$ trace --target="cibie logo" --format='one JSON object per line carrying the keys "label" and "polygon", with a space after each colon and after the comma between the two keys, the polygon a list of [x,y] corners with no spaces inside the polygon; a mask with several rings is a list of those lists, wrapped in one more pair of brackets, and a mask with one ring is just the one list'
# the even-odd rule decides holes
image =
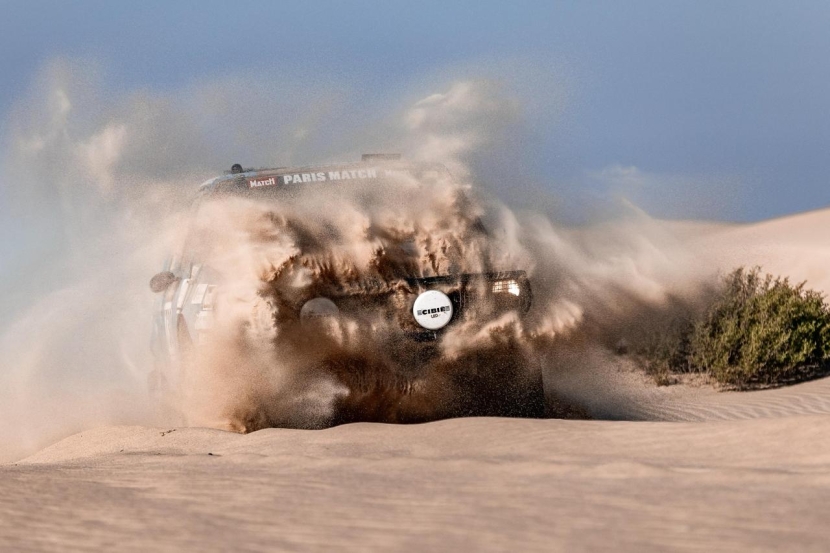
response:
{"label": "cibie logo", "polygon": [[252,179],[248,181],[250,188],[254,188],[268,186],[272,186],[276,185],[276,177],[271,177],[266,179]]}
{"label": "cibie logo", "polygon": [[416,322],[422,327],[431,330],[437,330],[447,325],[453,317],[453,307],[449,297],[439,290],[429,290],[420,294],[416,299],[413,306],[412,312]]}
{"label": "cibie logo", "polygon": [[451,308],[450,304],[442,307],[427,309],[419,310],[415,311],[417,316],[424,316],[428,315],[432,318],[438,317],[441,313],[450,312]]}

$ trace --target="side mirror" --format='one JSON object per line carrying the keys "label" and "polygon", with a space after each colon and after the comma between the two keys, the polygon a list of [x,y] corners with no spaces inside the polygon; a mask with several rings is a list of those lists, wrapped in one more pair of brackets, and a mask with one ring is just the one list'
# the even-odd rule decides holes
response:
{"label": "side mirror", "polygon": [[170,285],[179,279],[170,271],[163,271],[153,276],[150,281],[150,289],[155,293],[159,293],[165,291]]}

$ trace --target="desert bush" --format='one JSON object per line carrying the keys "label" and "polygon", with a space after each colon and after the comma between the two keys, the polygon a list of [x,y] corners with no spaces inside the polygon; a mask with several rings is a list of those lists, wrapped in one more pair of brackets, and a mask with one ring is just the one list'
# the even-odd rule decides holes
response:
{"label": "desert bush", "polygon": [[676,382],[675,374],[693,372],[693,368],[689,364],[689,339],[694,328],[692,316],[687,312],[680,315],[676,315],[664,321],[659,330],[652,330],[637,346],[637,351],[645,361],[645,368],[647,373],[652,376],[658,385],[668,385]]}
{"label": "desert bush", "polygon": [[788,279],[762,274],[761,269],[757,267],[749,270],[739,268],[723,278],[720,288],[702,314],[682,318],[663,328],[660,335],[647,340],[648,347],[639,351],[646,361],[646,370],[661,384],[670,382],[672,374],[694,372],[708,374],[719,383],[732,388],[743,389],[797,382],[830,372],[830,308],[821,293],[806,289],[804,283],[793,285]]}
{"label": "desert bush", "polygon": [[782,384],[808,378],[826,370],[830,361],[830,309],[821,294],[804,288],[804,283],[793,285],[785,278],[762,275],[760,268],[748,270],[740,268],[725,277],[721,293],[703,318],[693,325],[688,341],[688,364],[691,368],[710,373],[719,383],[739,388],[761,385]]}

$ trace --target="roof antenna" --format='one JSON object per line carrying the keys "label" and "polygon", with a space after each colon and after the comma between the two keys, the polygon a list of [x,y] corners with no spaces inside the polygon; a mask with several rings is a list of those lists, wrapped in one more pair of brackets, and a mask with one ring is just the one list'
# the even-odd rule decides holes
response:
{"label": "roof antenna", "polygon": [[234,174],[238,174],[243,172],[243,168],[240,164],[236,163],[238,164],[233,164],[231,168],[231,173]]}

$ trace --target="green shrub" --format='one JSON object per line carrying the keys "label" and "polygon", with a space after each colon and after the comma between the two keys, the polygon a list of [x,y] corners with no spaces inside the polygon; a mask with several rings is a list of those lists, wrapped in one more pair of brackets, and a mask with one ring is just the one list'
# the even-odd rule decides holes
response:
{"label": "green shrub", "polygon": [[830,361],[830,310],[820,293],[804,289],[804,283],[792,286],[788,280],[761,274],[760,267],[747,271],[741,267],[725,277],[722,291],[703,319],[694,324],[688,342],[688,365],[694,369],[711,374],[720,383],[739,388],[745,388],[754,385],[774,385],[806,379],[826,369]]}
{"label": "green shrub", "polygon": [[646,369],[661,384],[671,382],[671,373],[703,372],[725,386],[741,389],[797,382],[830,372],[830,308],[821,294],[804,288],[804,283],[793,285],[785,278],[762,275],[760,268],[749,269],[739,268],[725,277],[718,292],[706,310],[699,316],[686,316],[663,328],[660,335],[646,340],[647,346],[640,351],[646,360]]}
{"label": "green shrub", "polygon": [[693,327],[692,317],[687,314],[681,316],[675,316],[663,322],[659,331],[655,330],[649,333],[637,349],[645,360],[645,368],[647,373],[652,376],[658,385],[668,385],[677,381],[674,374],[692,372],[693,370],[688,363],[689,341]]}

